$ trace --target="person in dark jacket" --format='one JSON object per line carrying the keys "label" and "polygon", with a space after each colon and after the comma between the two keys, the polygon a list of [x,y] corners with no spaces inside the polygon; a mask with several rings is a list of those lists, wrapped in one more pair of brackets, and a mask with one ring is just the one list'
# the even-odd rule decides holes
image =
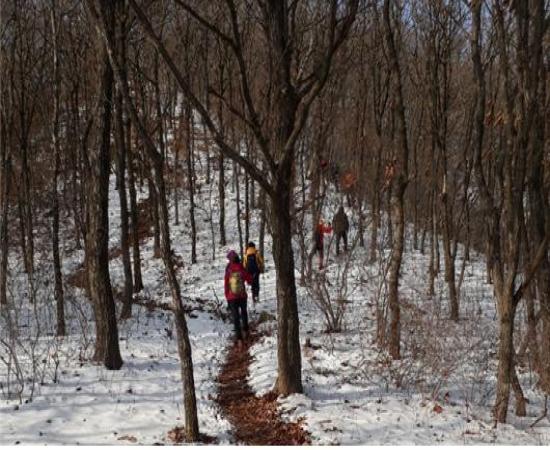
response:
{"label": "person in dark jacket", "polygon": [[262,256],[259,251],[257,251],[254,242],[248,242],[244,258],[243,263],[245,270],[252,275],[252,290],[253,302],[255,303],[259,301],[260,281],[260,274],[264,272],[264,261]]}
{"label": "person in dark jacket", "polygon": [[333,219],[332,227],[336,238],[336,254],[339,255],[339,250],[340,240],[343,239],[344,241],[344,250],[347,252],[348,247],[347,234],[349,230],[349,221],[342,205],[339,209]]}
{"label": "person in dark jacket", "polygon": [[236,341],[240,348],[243,344],[243,339],[247,339],[248,331],[247,296],[245,283],[252,284],[252,276],[244,268],[240,261],[239,255],[232,249],[227,255],[229,262],[226,267],[224,279],[224,290],[225,296],[232,314],[234,325]]}

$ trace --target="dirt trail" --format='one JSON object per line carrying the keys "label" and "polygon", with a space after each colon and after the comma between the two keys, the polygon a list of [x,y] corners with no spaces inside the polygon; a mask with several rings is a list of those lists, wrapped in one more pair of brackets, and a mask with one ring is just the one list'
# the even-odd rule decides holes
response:
{"label": "dirt trail", "polygon": [[243,348],[239,349],[235,344],[229,344],[226,361],[223,366],[218,379],[220,386],[217,400],[225,416],[233,426],[236,443],[250,445],[305,445],[311,443],[309,434],[301,428],[301,420],[294,423],[287,423],[282,420],[277,407],[277,395],[271,392],[261,397],[255,396],[247,381],[251,359],[249,349],[262,336],[254,329],[251,335]]}

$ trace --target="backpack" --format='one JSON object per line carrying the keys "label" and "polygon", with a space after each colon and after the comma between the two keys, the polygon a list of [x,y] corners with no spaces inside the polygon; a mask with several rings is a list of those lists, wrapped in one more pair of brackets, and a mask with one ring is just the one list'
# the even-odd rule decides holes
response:
{"label": "backpack", "polygon": [[239,271],[235,271],[230,274],[229,281],[229,289],[232,294],[238,297],[243,297],[246,293],[244,282],[242,275]]}
{"label": "backpack", "polygon": [[255,274],[260,272],[259,266],[255,254],[251,254],[247,256],[246,266],[247,264],[247,271],[252,274]]}

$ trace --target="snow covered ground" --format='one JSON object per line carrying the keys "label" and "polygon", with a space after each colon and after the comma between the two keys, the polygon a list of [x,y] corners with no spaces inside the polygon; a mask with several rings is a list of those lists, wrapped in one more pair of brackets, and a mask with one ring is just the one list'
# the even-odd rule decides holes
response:
{"label": "snow covered ground", "polygon": [[[379,264],[368,265],[364,251],[356,248],[347,278],[348,293],[342,333],[326,333],[322,315],[304,286],[299,288],[299,301],[305,394],[281,399],[281,408],[289,419],[304,417],[315,444],[468,444],[473,443],[550,444],[550,422],[546,419],[532,428],[528,427],[542,410],[543,395],[533,388],[535,381],[526,373],[520,376],[529,403],[527,418],[516,418],[511,411],[509,424],[493,429],[490,413],[495,387],[496,318],[491,288],[485,284],[484,265],[480,256],[467,265],[461,304],[462,321],[455,325],[446,320],[447,304],[442,274],[437,280],[436,295],[432,300],[425,295],[428,257],[407,247],[402,283],[403,301],[403,361],[391,362],[374,344],[376,329],[375,303],[381,289]],[[120,324],[121,349],[124,365],[120,371],[109,371],[88,361],[93,351],[93,326],[91,309],[82,291],[65,284],[70,335],[61,342],[53,337],[55,313],[49,248],[45,247],[37,264],[35,305],[30,305],[27,279],[13,250],[10,256],[10,295],[17,307],[1,319],[0,341],[16,348],[25,386],[16,383],[14,376],[15,363],[4,343],[0,350],[0,445],[21,444],[142,444],[169,443],[166,432],[182,423],[182,387],[171,313],[135,306],[133,318]],[[228,196],[226,225],[230,245],[223,247],[212,241],[211,226],[218,230],[216,183],[206,184],[201,175],[197,214],[199,235],[198,264],[191,265],[187,203],[180,204],[181,224],[170,224],[174,251],[185,263],[178,273],[183,294],[196,309],[189,316],[201,432],[215,437],[220,444],[232,443],[229,423],[220,414],[215,399],[218,386],[216,381],[232,332],[230,324],[222,321],[215,312],[224,309],[222,277],[228,248],[238,248],[233,194]],[[249,384],[260,394],[272,388],[276,375],[276,321],[268,321],[260,325],[267,335],[254,347]],[[159,302],[171,301],[161,260],[154,258],[152,237],[142,244],[144,296]],[[263,275],[261,301],[251,312],[252,321],[264,310],[275,316],[275,273],[268,239],[266,243],[267,274]],[[118,195],[112,179],[110,199],[111,248],[117,247],[119,239]],[[68,239],[63,253],[65,277],[82,263],[83,251],[72,248]],[[333,287],[345,257],[335,258],[333,250],[326,275]],[[119,257],[110,263],[113,287],[120,288],[124,277]],[[257,242],[259,211],[254,210],[250,237]],[[334,193],[324,215],[331,218],[339,199]],[[9,333],[9,322],[19,322],[20,334]],[[215,212],[210,223],[210,208]]]}
{"label": "snow covered ground", "polygon": [[[500,444],[550,445],[550,423],[547,418],[530,428],[544,409],[544,395],[534,389],[535,380],[519,368],[523,390],[528,400],[527,417],[519,418],[513,414],[513,393],[511,398],[508,424],[493,428],[491,409],[495,391],[497,319],[491,285],[486,285],[485,264],[480,255],[472,255],[472,261],[467,263],[461,303],[461,320],[456,324],[446,319],[449,307],[443,273],[436,281],[436,294],[432,299],[426,295],[429,257],[411,249],[412,238],[407,245],[401,282],[403,360],[393,362],[375,346],[376,330],[376,297],[380,289],[380,266],[368,263],[365,249],[355,248],[347,280],[351,292],[345,314],[345,324],[341,333],[325,333],[326,325],[306,288],[299,288],[301,336],[305,393],[280,400],[281,408],[290,421],[303,416],[315,444],[346,445],[367,444],[371,445]],[[252,365],[250,384],[261,394],[270,389],[275,381],[276,355],[276,334],[263,339],[254,349],[255,361]],[[333,287],[338,286],[339,268],[345,265],[345,256],[336,257],[333,251],[326,275]],[[336,196],[326,210],[325,216],[330,219],[337,208]],[[271,279],[265,291],[274,293],[274,285]],[[384,248],[381,263],[389,257],[389,252]],[[275,299],[270,297],[267,303],[273,307]],[[311,345],[304,346],[307,338]]]}

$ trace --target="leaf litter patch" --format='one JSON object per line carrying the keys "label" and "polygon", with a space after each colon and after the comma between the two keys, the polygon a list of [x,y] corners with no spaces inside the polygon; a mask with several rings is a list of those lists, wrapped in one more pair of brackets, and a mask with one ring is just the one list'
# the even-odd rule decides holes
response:
{"label": "leaf litter patch", "polygon": [[236,443],[250,445],[306,445],[311,444],[310,434],[303,429],[302,425],[305,419],[301,418],[295,422],[286,422],[282,420],[277,403],[277,393],[269,392],[260,397],[255,396],[247,380],[249,373],[249,366],[252,359],[249,352],[250,347],[259,340],[262,335],[252,327],[251,334],[244,344],[242,348],[232,342],[228,347],[227,358],[218,377],[219,387],[217,401],[223,413],[232,426]]}

